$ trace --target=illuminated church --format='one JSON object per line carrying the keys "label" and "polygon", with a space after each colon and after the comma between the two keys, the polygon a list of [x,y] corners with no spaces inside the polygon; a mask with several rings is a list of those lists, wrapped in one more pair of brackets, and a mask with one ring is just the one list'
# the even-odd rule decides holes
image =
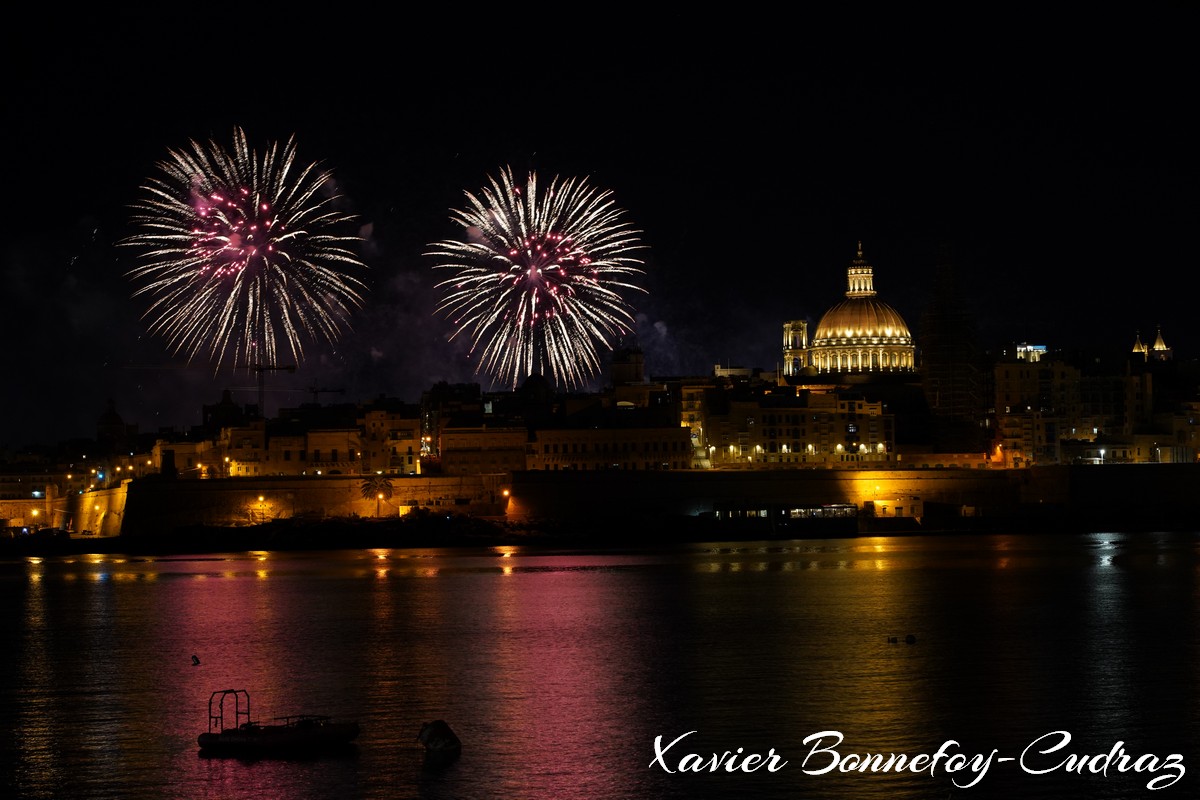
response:
{"label": "illuminated church", "polygon": [[1135,337],[1135,342],[1131,352],[1141,356],[1144,361],[1168,361],[1172,360],[1173,352],[1165,343],[1161,331],[1161,326],[1159,326],[1154,344],[1148,348],[1141,340],[1139,332]]}
{"label": "illuminated church", "polygon": [[896,310],[878,298],[873,283],[873,268],[863,257],[862,245],[859,241],[856,257],[847,269],[848,288],[845,299],[828,310],[820,320],[810,341],[807,321],[798,320],[784,323],[783,370],[786,377],[808,377],[824,374],[858,374],[863,378],[877,373],[910,374],[915,372],[915,346],[908,326]]}

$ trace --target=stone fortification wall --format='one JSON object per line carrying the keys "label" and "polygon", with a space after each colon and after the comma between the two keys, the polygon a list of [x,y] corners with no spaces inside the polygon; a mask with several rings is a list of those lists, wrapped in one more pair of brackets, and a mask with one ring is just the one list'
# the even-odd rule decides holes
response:
{"label": "stone fortification wall", "polygon": [[229,527],[297,517],[309,518],[399,516],[416,509],[506,518],[517,523],[545,519],[627,520],[645,517],[711,514],[718,506],[852,504],[860,509],[884,503],[914,508],[917,498],[925,518],[939,513],[1092,529],[1200,529],[1195,510],[1200,499],[1200,464],[1048,466],[1021,470],[924,469],[759,471],[755,472],[697,471],[531,471],[482,476],[394,477],[390,499],[363,498],[363,476],[282,477],[197,480],[136,479],[116,488],[84,493],[69,499],[74,532],[90,531],[99,536],[164,534],[176,529],[203,525]]}
{"label": "stone fortification wall", "polygon": [[[193,526],[235,527],[292,518],[309,518],[399,516],[419,508],[484,516],[501,514],[506,475],[446,477],[394,477],[391,498],[363,497],[363,476],[344,475],[196,480],[141,479],[129,482],[119,490],[105,490],[106,498],[102,500],[98,491],[81,494],[77,513],[101,535],[154,536]],[[87,510],[97,505],[105,509],[107,524],[100,528],[100,512]],[[114,513],[119,493],[121,515]]]}
{"label": "stone fortification wall", "polygon": [[717,506],[852,504],[861,509],[885,501],[911,506],[918,497],[925,518],[962,516],[1005,521],[1012,528],[1084,528],[1089,530],[1200,529],[1196,508],[1200,500],[1200,464],[1088,465],[1008,470],[949,469],[817,470],[766,472],[527,472],[514,474],[509,515],[514,521],[576,516],[633,520],[640,516],[695,515],[713,512]]}
{"label": "stone fortification wall", "polygon": [[91,491],[69,497],[69,516],[73,523],[72,536],[85,535],[103,537],[116,536],[121,533],[127,506],[129,481],[125,481],[119,486]]}
{"label": "stone fortification wall", "polygon": [[816,470],[761,471],[565,472],[532,471],[514,474],[509,516],[516,520],[579,514],[621,517],[640,514],[695,515],[713,512],[719,505],[759,503],[804,505],[853,504],[861,508],[876,500],[910,497],[919,498],[925,503],[964,505],[986,509],[1013,505],[1018,499],[1018,485],[1002,470]]}

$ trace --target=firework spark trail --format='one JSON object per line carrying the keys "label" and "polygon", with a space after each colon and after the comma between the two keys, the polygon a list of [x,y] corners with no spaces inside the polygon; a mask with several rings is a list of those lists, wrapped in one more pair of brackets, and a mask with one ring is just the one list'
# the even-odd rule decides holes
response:
{"label": "firework spark trail", "polygon": [[478,195],[465,191],[469,208],[451,210],[451,219],[465,229],[467,241],[445,240],[431,244],[427,255],[440,259],[433,268],[453,270],[455,275],[437,284],[443,295],[438,308],[455,326],[451,339],[463,333],[471,339],[471,353],[479,352],[478,372],[489,372],[494,381],[516,385],[531,374],[547,374],[557,383],[580,388],[599,372],[601,352],[635,328],[632,308],[621,293],[626,290],[646,291],[635,283],[643,262],[631,255],[644,247],[611,199],[611,192],[591,188],[584,179],[554,179],[540,196],[535,172],[530,173],[524,187],[515,182],[511,168],[505,166]]}
{"label": "firework spark trail", "polygon": [[294,137],[282,146],[273,142],[260,159],[240,128],[234,131],[232,152],[214,143],[190,142],[190,149],[168,150],[168,158],[156,164],[162,173],[143,184],[143,197],[134,203],[132,220],[141,230],[121,243],[139,249],[139,265],[126,274],[137,286],[134,295],[151,299],[143,316],[151,333],[164,337],[174,353],[186,353],[189,362],[203,356],[213,361],[215,370],[226,364],[276,363],[283,357],[302,362],[304,339],[323,339],[333,344],[348,327],[349,313],[362,305],[366,284],[354,274],[365,267],[351,247],[362,239],[342,232],[355,218],[334,208],[339,197],[329,189],[333,174],[316,163],[298,167]]}

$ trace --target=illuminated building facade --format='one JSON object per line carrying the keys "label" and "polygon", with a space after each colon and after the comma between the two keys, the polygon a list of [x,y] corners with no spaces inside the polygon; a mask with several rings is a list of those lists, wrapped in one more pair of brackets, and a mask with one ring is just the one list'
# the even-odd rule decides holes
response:
{"label": "illuminated building facade", "polygon": [[415,405],[381,399],[364,409],[357,421],[362,434],[363,468],[365,472],[413,475],[421,474],[422,424],[420,408]]}
{"label": "illuminated building facade", "polygon": [[682,426],[650,426],[614,427],[561,427],[540,429],[533,433],[526,462],[526,468],[532,470],[684,470],[692,468],[694,454],[690,429]]}
{"label": "illuminated building facade", "polygon": [[706,444],[707,421],[705,417],[707,405],[705,398],[711,387],[709,380],[704,377],[679,381],[678,385],[681,407],[681,427],[686,427],[689,431],[693,449],[693,467],[698,468],[706,468],[710,466]]}
{"label": "illuminated building facade", "polygon": [[323,428],[306,429],[295,424],[272,425],[270,430],[266,421],[258,418],[243,425],[222,427],[212,441],[158,441],[150,456],[148,469],[160,470],[182,479],[234,478],[296,475],[355,474],[365,471],[362,434],[358,427]]}
{"label": "illuminated building facade", "polygon": [[471,475],[504,473],[525,469],[528,429],[522,426],[501,426],[482,424],[470,426],[451,424],[443,427],[439,443],[441,471],[447,475]]}
{"label": "illuminated building facade", "polygon": [[895,418],[884,411],[882,403],[801,390],[796,392],[763,394],[730,399],[722,408],[708,410],[710,465],[719,469],[781,469],[820,466],[885,466],[893,460]]}

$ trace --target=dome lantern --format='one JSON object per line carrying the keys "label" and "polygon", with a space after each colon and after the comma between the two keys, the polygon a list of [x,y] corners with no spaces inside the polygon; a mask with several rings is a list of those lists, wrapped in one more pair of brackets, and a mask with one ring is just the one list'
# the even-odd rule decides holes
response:
{"label": "dome lantern", "polygon": [[862,242],[858,242],[857,256],[852,262],[847,271],[848,288],[846,296],[850,298],[855,297],[873,297],[876,293],[873,287],[873,268],[863,259]]}

